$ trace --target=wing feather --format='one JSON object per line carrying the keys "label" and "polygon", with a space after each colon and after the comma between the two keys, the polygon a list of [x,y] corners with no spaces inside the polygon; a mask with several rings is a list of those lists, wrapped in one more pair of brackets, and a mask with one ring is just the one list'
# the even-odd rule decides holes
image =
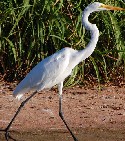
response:
{"label": "wing feather", "polygon": [[49,57],[46,58],[35,66],[26,76],[17,86],[13,93],[15,96],[19,94],[23,94],[28,92],[30,90],[40,90],[44,88],[48,88],[53,86],[59,82],[56,83],[56,79],[57,80],[59,81],[58,77],[59,77],[63,74],[67,67],[69,63],[69,53],[68,49],[65,49],[65,48],[54,54]]}

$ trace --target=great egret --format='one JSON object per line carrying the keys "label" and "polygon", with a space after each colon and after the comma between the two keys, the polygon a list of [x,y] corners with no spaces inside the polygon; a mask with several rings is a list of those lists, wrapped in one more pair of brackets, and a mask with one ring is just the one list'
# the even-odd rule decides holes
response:
{"label": "great egret", "polygon": [[59,97],[59,115],[67,128],[69,131],[74,140],[74,141],[78,141],[68,126],[64,118],[62,110],[62,93],[63,83],[64,79],[70,75],[72,71],[73,68],[83,60],[84,60],[90,56],[94,50],[96,46],[98,39],[99,35],[99,31],[96,25],[95,24],[91,24],[88,20],[89,15],[93,12],[97,11],[108,10],[125,10],[125,9],[117,7],[108,6],[98,2],[94,2],[86,7],[82,14],[82,23],[85,28],[90,31],[91,35],[91,39],[89,43],[85,49],[78,51],[68,47],[64,48],[50,56],[46,58],[37,64],[26,76],[17,86],[13,93],[14,96],[19,99],[26,93],[32,90],[33,94],[29,96],[26,100],[22,102],[20,106],[12,119],[6,128],[6,129],[0,131],[4,131],[6,140],[8,141],[9,137],[9,131],[10,127],[18,114],[27,101],[31,98],[38,92],[46,88],[50,88],[57,84],[58,85]]}

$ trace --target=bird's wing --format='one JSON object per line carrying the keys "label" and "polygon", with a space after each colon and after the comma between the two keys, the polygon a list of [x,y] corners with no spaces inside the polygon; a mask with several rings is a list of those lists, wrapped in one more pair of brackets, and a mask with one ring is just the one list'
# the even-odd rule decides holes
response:
{"label": "bird's wing", "polygon": [[33,71],[36,74],[32,75],[32,70],[30,75],[32,78],[32,84],[31,82],[32,87],[35,87],[39,85],[43,85],[44,87],[49,86],[47,87],[57,84],[58,79],[64,72],[69,64],[69,57],[70,57],[68,53],[70,53],[65,49],[64,49],[60,51],[47,58],[42,61],[35,67]]}
{"label": "bird's wing", "polygon": [[[22,95],[30,91],[31,90],[35,90],[39,91],[44,88],[48,88],[54,86],[56,83],[57,85],[57,79],[59,82],[59,77],[63,74],[67,67],[69,63],[69,58],[70,58],[68,49],[65,49],[65,48],[54,54],[49,57],[46,58],[42,61],[37,64],[26,76],[17,86],[13,93],[15,96],[20,95]],[[65,76],[62,76],[63,79],[65,79]]]}

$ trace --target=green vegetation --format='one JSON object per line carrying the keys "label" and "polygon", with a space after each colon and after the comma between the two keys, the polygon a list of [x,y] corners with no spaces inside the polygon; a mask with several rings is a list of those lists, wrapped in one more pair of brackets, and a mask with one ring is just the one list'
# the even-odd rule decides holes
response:
{"label": "green vegetation", "polygon": [[[81,22],[81,15],[82,11],[90,2],[94,2],[94,0],[91,1],[87,0],[82,1],[82,0],[29,0],[17,1],[19,0],[1,0],[0,3],[0,68],[0,72],[6,80],[21,79],[25,76],[26,73],[40,61],[44,58],[50,55],[64,47],[71,47],[75,49],[83,49],[89,41],[90,37],[89,32],[84,29]],[[125,72],[125,11],[116,11],[114,12],[106,11],[103,12],[96,12],[90,16],[90,20],[92,23],[96,23],[100,31],[100,36],[99,41],[95,50],[91,57],[84,62],[80,63],[74,70],[71,77],[69,77],[66,83],[67,86],[77,84],[84,84],[84,79],[89,80],[93,80],[99,82],[99,83],[116,80],[121,82],[124,78]],[[99,2],[115,6],[125,7],[125,3],[121,0],[100,0]]]}

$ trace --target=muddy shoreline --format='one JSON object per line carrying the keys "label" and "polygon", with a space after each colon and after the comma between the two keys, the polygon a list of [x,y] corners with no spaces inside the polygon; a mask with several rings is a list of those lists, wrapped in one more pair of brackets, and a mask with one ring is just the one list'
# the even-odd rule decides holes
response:
{"label": "muddy shoreline", "polygon": [[[104,141],[100,139],[100,135],[109,136],[108,133],[114,137],[110,140],[114,141],[115,139],[120,140],[125,140],[125,88],[116,86],[102,86],[100,92],[96,86],[92,88],[78,87],[78,86],[70,88],[63,88],[63,110],[65,118],[70,127],[78,137],[79,139],[88,136],[88,140],[90,138],[89,135],[93,138],[94,135],[96,141],[99,136],[98,141]],[[37,138],[38,141],[40,140],[42,141],[40,135],[46,137],[50,135],[51,137],[53,136],[55,140],[61,140],[64,136],[66,141],[69,137],[68,141],[72,139],[69,134],[61,120],[58,114],[58,95],[56,89],[50,89],[52,90],[43,91],[39,93],[30,100],[25,106],[14,122],[10,130],[12,134],[24,136],[26,134],[27,137],[32,135]],[[10,83],[0,82],[0,128],[4,129],[7,125],[10,120],[13,116],[16,110],[19,106],[22,100],[26,98],[29,94],[24,96],[20,102],[12,96],[12,91],[16,85],[16,83]],[[4,134],[0,133],[1,141]],[[55,139],[56,135],[59,139]],[[115,138],[114,133],[116,136]],[[86,140],[87,141],[87,137]]]}

